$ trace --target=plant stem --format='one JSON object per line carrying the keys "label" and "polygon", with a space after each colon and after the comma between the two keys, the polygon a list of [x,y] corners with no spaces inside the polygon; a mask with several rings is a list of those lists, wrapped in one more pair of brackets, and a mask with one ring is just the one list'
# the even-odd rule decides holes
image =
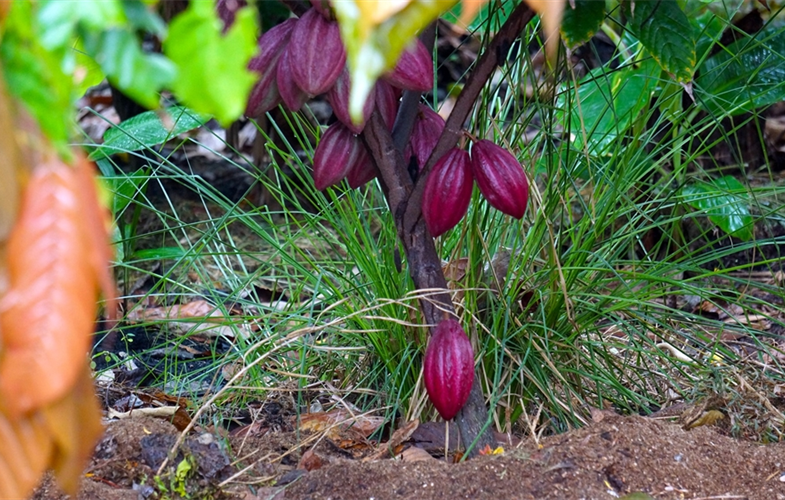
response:
{"label": "plant stem", "polygon": [[[436,289],[445,291],[419,301],[424,319],[428,324],[435,325],[449,315],[455,315],[441,263],[432,238],[425,226],[421,211],[422,192],[427,174],[439,158],[457,143],[464,124],[482,89],[496,68],[498,52],[511,45],[534,15],[523,2],[512,13],[477,62],[446,123],[445,129],[414,186],[409,176],[406,163],[401,152],[408,139],[416,113],[419,95],[406,93],[394,127],[395,138],[388,132],[378,111],[373,114],[363,133],[364,140],[380,172],[390,209],[394,216],[396,227],[406,255],[410,274],[417,289]],[[455,419],[468,456],[474,456],[487,445],[495,447],[495,441],[488,425],[487,411],[479,377],[475,373],[475,380],[467,402]]]}

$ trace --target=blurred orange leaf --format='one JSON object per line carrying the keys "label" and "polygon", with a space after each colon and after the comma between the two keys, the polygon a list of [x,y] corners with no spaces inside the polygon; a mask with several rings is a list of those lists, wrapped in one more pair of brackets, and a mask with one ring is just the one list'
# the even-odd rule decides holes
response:
{"label": "blurred orange leaf", "polygon": [[8,240],[7,249],[8,291],[0,300],[0,330],[3,336],[3,350],[0,359],[0,400],[4,409],[12,416],[39,408],[60,398],[74,385],[89,349],[94,320],[99,284],[111,295],[111,280],[106,269],[108,241],[104,227],[95,228],[96,222],[101,220],[88,165],[82,162],[76,170],[53,157],[34,168],[22,199],[20,214]]}

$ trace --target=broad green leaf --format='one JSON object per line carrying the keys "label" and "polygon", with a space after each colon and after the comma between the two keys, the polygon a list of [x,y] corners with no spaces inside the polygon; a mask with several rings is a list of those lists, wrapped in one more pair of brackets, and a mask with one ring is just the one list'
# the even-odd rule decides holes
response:
{"label": "broad green leaf", "polygon": [[163,45],[164,52],[178,67],[178,76],[172,84],[173,91],[182,102],[198,112],[214,115],[219,122],[225,126],[243,114],[249,94],[257,78],[246,68],[257,49],[256,38],[257,26],[254,8],[247,7],[238,11],[233,25],[225,35],[221,35],[222,23],[218,18],[212,2],[197,1],[191,2],[188,9],[174,19],[169,28],[169,33]]}
{"label": "broad green leaf", "polygon": [[687,83],[691,82],[696,66],[696,37],[688,18],[679,6],[676,0],[639,0],[631,3],[632,15],[630,28],[665,71],[671,74],[680,83]]}
{"label": "broad green leaf", "polygon": [[700,74],[695,83],[695,94],[697,102],[705,109],[716,116],[735,115],[773,104],[785,98],[785,32],[781,28],[764,30],[754,38],[743,38],[729,45],[726,50],[718,53],[705,61],[700,70]]}
{"label": "broad green leaf", "polygon": [[67,143],[69,137],[74,94],[70,75],[63,72],[63,56],[66,50],[50,51],[41,46],[33,25],[35,17],[30,2],[14,2],[6,22],[0,45],[0,58],[9,93],[20,100],[61,154],[66,156],[70,155]]}
{"label": "broad green leaf", "polygon": [[74,63],[73,82],[76,96],[84,96],[89,88],[100,84],[106,78],[99,64],[93,58],[86,54],[80,39],[76,41],[72,50],[74,57]]}
{"label": "broad green leaf", "polygon": [[710,183],[699,182],[685,186],[682,190],[682,194],[687,202],[694,208],[707,214],[710,220],[726,233],[746,241],[752,239],[753,219],[743,195],[747,193],[746,189],[734,176],[725,176]]}
{"label": "broad green leaf", "polygon": [[159,91],[173,82],[175,75],[175,69],[171,62],[161,55],[142,52],[137,36],[127,28],[113,28],[99,32],[83,32],[83,42],[85,51],[98,63],[110,82],[131,98],[148,108],[157,108],[159,103]]}
{"label": "broad green leaf", "polygon": [[350,112],[353,119],[360,121],[362,114],[362,108],[378,77],[386,70],[393,67],[404,49],[419,31],[456,3],[456,0],[413,0],[390,17],[377,24],[362,15],[363,9],[360,4],[367,0],[342,0],[333,4],[340,24],[342,38],[346,47],[352,85],[350,100]]}
{"label": "broad green leaf", "polygon": [[166,121],[169,125],[165,125],[158,113],[154,111],[145,112],[131,118],[114,127],[107,130],[104,136],[104,144],[96,146],[96,150],[90,155],[90,159],[95,160],[117,153],[133,151],[149,148],[165,142],[175,136],[201,126],[208,120],[185,107],[176,106],[166,109],[168,116]]}
{"label": "broad green leaf", "polygon": [[575,0],[575,8],[573,9],[569,4],[565,7],[562,20],[561,31],[566,43],[569,47],[575,47],[589,40],[599,29],[605,17],[605,2],[594,0]]}
{"label": "broad green leaf", "polygon": [[121,0],[103,0],[96,2],[89,2],[81,1],[71,2],[59,0],[43,0],[38,10],[38,34],[41,45],[49,50],[67,47],[73,38],[77,25],[82,24],[85,28],[96,32],[107,28],[119,26],[126,20]]}
{"label": "broad green leaf", "polygon": [[619,70],[612,70],[607,67],[599,68],[583,79],[569,104],[563,100],[560,107],[560,114],[573,139],[573,147],[579,151],[583,151],[586,144],[590,154],[602,155],[641,115],[643,110],[649,105],[651,97],[657,86],[660,69],[656,62],[649,59],[636,66],[628,66]]}

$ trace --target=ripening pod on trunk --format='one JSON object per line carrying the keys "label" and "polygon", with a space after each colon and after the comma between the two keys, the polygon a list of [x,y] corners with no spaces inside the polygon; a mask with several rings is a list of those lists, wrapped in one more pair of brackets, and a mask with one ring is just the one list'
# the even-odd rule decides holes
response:
{"label": "ripening pod on trunk", "polygon": [[429,90],[433,87],[434,81],[433,63],[431,53],[419,39],[415,39],[414,45],[407,47],[402,53],[397,65],[389,72],[382,76],[385,80],[394,86],[402,89],[423,92]]}
{"label": "ripening pod on trunk", "polygon": [[482,194],[493,207],[506,214],[519,219],[523,217],[526,209],[528,198],[528,182],[522,166],[513,155],[503,148],[487,140],[481,140],[474,143],[471,150],[471,164],[474,177]]}
{"label": "ripening pod on trunk", "polygon": [[348,71],[345,67],[338,79],[329,91],[327,95],[327,99],[333,109],[337,119],[353,132],[357,134],[361,133],[364,128],[365,124],[369,119],[375,107],[375,93],[370,93],[363,107],[363,121],[359,124],[354,124],[351,119],[349,112],[349,98],[351,87],[350,76]]}
{"label": "ripening pod on trunk", "polygon": [[322,136],[315,150],[313,161],[313,175],[315,187],[319,190],[323,190],[330,186],[337,184],[346,177],[351,168],[357,161],[361,154],[365,153],[365,147],[360,139],[341,123],[337,122],[328,128]]}
{"label": "ripening pod on trunk", "polygon": [[429,398],[441,416],[446,420],[452,419],[465,404],[468,399],[474,381],[474,353],[470,342],[466,334],[458,322],[454,319],[442,320],[433,331],[425,355],[423,365],[424,381]]}
{"label": "ripening pod on trunk", "polygon": [[252,89],[247,103],[246,115],[253,118],[257,118],[277,106],[281,99],[277,83],[277,66],[281,56],[287,47],[292,31],[299,20],[289,19],[270,29],[259,38],[258,45],[261,52],[249,62],[248,69],[257,72],[262,76]]}
{"label": "ripening pod on trunk", "polygon": [[388,83],[380,79],[375,86],[375,105],[384,120],[386,127],[391,131],[395,122],[400,104],[398,91]]}
{"label": "ripening pod on trunk", "polygon": [[347,174],[347,181],[351,189],[355,189],[369,182],[378,176],[378,171],[372,160],[370,155],[364,145],[363,145],[354,163],[350,168]]}
{"label": "ripening pod on trunk", "polygon": [[419,169],[422,169],[430,156],[438,141],[445,127],[445,123],[444,119],[427,105],[420,103],[418,109],[418,113],[414,123],[410,139],[406,149],[405,160],[408,161],[413,154],[416,157]]}
{"label": "ripening pod on trunk", "polygon": [[290,56],[289,51],[284,51],[278,62],[276,80],[279,93],[283,102],[288,109],[292,111],[298,111],[308,99],[308,95],[294,82],[292,74]]}
{"label": "ripening pod on trunk", "polygon": [[326,20],[316,9],[312,8],[307,11],[299,20],[292,33],[288,48],[292,70],[293,79],[301,89],[311,96],[315,96],[327,92],[336,81],[345,67],[346,59],[346,53],[341,38],[337,22]]}
{"label": "ripening pod on trunk", "polygon": [[466,214],[471,198],[473,186],[473,181],[470,156],[467,152],[457,148],[453,148],[440,158],[428,175],[423,193],[422,204],[422,211],[427,228],[433,237],[439,236],[455,226]]}

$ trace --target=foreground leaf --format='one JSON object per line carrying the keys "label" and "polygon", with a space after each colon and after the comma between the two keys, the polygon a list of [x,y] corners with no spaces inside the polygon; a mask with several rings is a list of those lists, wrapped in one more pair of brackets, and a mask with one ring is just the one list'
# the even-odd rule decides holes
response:
{"label": "foreground leaf", "polygon": [[75,383],[79,372],[84,366],[92,332],[99,286],[111,293],[111,282],[106,268],[109,252],[104,222],[97,208],[95,190],[85,162],[78,170],[52,158],[34,168],[23,198],[19,217],[7,242],[9,290],[0,300],[0,330],[3,336],[0,357],[0,401],[9,415],[16,415],[42,407],[64,396]]}
{"label": "foreground leaf", "polygon": [[353,121],[359,123],[362,118],[362,108],[377,79],[384,71],[393,67],[404,49],[419,31],[455,4],[457,0],[413,0],[399,10],[385,19],[380,16],[366,17],[362,16],[364,0],[342,0],[333,4],[340,24],[342,38],[346,48],[352,86],[349,110]]}
{"label": "foreground leaf", "polygon": [[237,11],[234,23],[225,35],[221,34],[223,23],[218,19],[213,2],[191,2],[188,9],[174,19],[170,26],[169,34],[163,45],[164,53],[179,67],[179,73],[173,84],[173,90],[183,102],[198,112],[214,115],[219,122],[225,125],[242,115],[256,76],[247,69],[248,64],[256,51],[256,36],[257,26],[254,9],[247,7]]}

